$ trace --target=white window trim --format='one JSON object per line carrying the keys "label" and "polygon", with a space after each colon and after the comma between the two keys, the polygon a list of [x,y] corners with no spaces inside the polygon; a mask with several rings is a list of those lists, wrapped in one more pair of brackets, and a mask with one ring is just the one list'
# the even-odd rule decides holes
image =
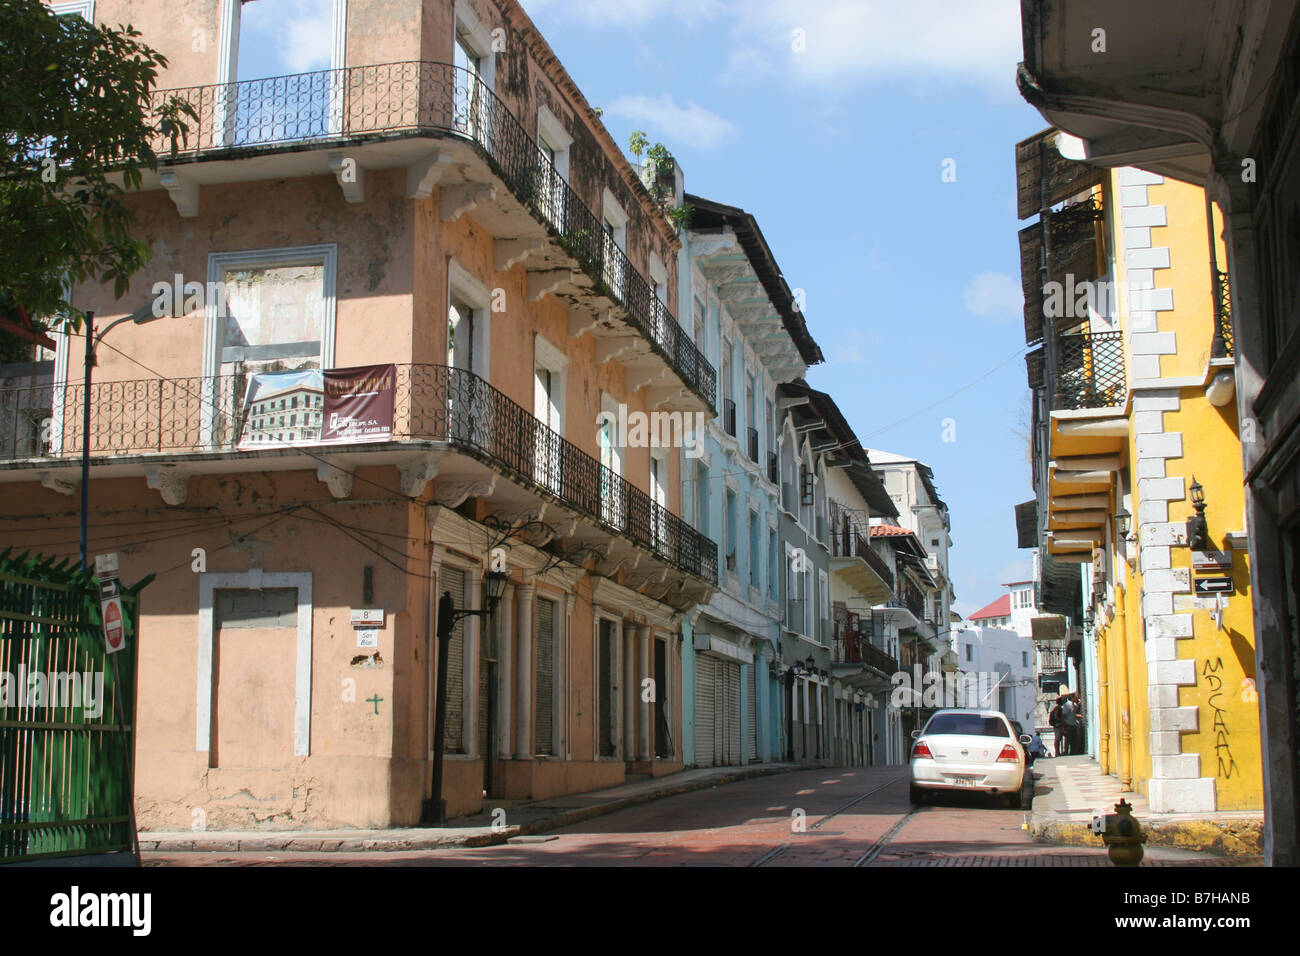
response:
{"label": "white window trim", "polygon": [[47,8],[48,12],[56,16],[69,15],[80,15],[89,22],[94,23],[94,0],[65,0],[65,2],[57,2],[48,4]]}
{"label": "white window trim", "polygon": [[490,90],[495,90],[495,76],[496,56],[492,51],[492,33],[479,19],[470,5],[466,0],[456,0],[454,11],[454,33],[452,38],[453,48],[457,40],[457,34],[466,34],[469,40],[469,45],[480,60],[479,77]]}
{"label": "white window trim", "polygon": [[538,139],[555,153],[555,166],[561,177],[568,183],[569,177],[569,150],[573,137],[555,114],[544,105],[538,107],[537,125]]}
{"label": "white window trim", "polygon": [[[226,271],[232,268],[248,267],[287,266],[319,263],[323,265],[323,303],[320,364],[322,369],[334,368],[335,355],[337,260],[337,244],[209,253],[207,276],[209,287],[221,282]],[[218,302],[208,300],[205,304],[205,320],[203,372],[206,377],[220,375],[222,316],[218,314]]]}
{"label": "white window trim", "polygon": [[447,315],[450,310],[453,295],[468,304],[474,311],[471,349],[475,365],[472,371],[485,381],[490,382],[491,338],[491,293],[487,285],[471,273],[453,258],[449,263],[448,272],[447,297],[443,315]]}
{"label": "white window trim", "polygon": [[214,607],[216,589],[297,588],[297,626],[294,725],[294,756],[310,756],[311,691],[312,687],[312,572],[269,573],[254,569],[246,572],[220,573],[201,573],[199,578],[198,649],[196,692],[196,752],[209,752],[211,743],[212,687],[213,652],[216,637]]}
{"label": "white window trim", "polygon": [[[566,405],[565,398],[567,383],[567,368],[570,358],[549,341],[540,333],[534,333],[534,375],[537,368],[543,368],[552,374],[552,397],[557,410],[559,428],[553,429],[563,437],[565,433]],[[537,418],[550,426],[550,422],[538,414],[538,410],[535,406],[534,413]]]}
{"label": "white window trim", "polygon": [[[565,759],[564,717],[567,713],[566,683],[564,677],[564,668],[563,637],[567,618],[566,607],[568,594],[564,593],[538,589],[535,593],[533,618],[535,631],[539,625],[540,619],[536,612],[539,600],[543,598],[552,602],[552,754],[541,756],[535,755],[535,759],[553,761]],[[536,695],[534,692],[534,712],[531,719],[534,725],[534,740],[536,736]]]}
{"label": "white window trim", "polygon": [[[238,79],[238,52],[242,4],[243,0],[222,0],[219,14],[220,32],[218,51],[218,83],[224,85],[235,84]],[[346,67],[346,46],[347,0],[333,0],[331,22],[332,26],[330,71],[338,71]],[[342,128],[342,77],[336,73],[331,79],[331,133],[338,133]],[[219,95],[214,105],[214,129],[220,130],[219,141],[224,145],[227,126],[227,105],[223,97]],[[93,10],[93,0],[84,0],[90,4]]]}

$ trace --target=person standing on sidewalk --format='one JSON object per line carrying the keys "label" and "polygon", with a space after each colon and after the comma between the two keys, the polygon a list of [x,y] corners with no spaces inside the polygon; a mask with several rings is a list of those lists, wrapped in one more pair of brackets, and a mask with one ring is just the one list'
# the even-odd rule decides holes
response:
{"label": "person standing on sidewalk", "polygon": [[1064,732],[1067,754],[1074,755],[1079,752],[1077,747],[1079,718],[1076,694],[1065,698],[1064,702],[1061,706],[1062,727]]}
{"label": "person standing on sidewalk", "polygon": [[1072,724],[1067,721],[1067,732],[1071,739],[1069,743],[1071,754],[1081,754],[1085,753],[1084,740],[1084,725],[1082,705],[1077,691],[1070,698],[1073,722]]}
{"label": "person standing on sidewalk", "polygon": [[1054,748],[1054,754],[1057,758],[1066,755],[1066,738],[1063,720],[1062,706],[1066,699],[1063,695],[1057,701],[1049,714],[1049,722],[1055,731]]}

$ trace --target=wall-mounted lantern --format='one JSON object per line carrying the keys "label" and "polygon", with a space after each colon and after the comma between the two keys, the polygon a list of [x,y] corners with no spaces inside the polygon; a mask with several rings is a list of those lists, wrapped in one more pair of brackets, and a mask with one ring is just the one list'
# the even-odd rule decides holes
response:
{"label": "wall-mounted lantern", "polygon": [[1208,532],[1208,524],[1204,513],[1206,508],[1204,490],[1193,474],[1189,494],[1196,513],[1187,520],[1186,528],[1188,548],[1197,551],[1205,551],[1210,550],[1210,544]]}

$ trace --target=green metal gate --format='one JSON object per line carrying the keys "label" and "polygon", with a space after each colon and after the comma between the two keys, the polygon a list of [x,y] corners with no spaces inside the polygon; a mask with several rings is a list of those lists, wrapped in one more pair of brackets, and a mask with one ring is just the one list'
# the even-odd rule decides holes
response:
{"label": "green metal gate", "polygon": [[26,555],[14,557],[8,549],[0,554],[0,863],[134,850],[133,765],[139,593],[153,575],[122,591],[126,647],[112,655],[106,653],[100,614],[99,588],[91,570]]}

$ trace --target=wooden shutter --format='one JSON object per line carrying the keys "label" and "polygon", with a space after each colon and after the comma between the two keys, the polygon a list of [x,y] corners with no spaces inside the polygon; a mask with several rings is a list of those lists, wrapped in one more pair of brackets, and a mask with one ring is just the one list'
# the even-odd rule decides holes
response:
{"label": "wooden shutter", "polygon": [[714,736],[715,711],[715,663],[712,658],[702,655],[696,655],[696,708],[696,764],[701,768],[715,765],[716,755]]}
{"label": "wooden shutter", "polygon": [[602,756],[610,757],[616,754],[614,739],[613,663],[614,639],[612,632],[614,626],[608,620],[602,620],[599,625],[598,672],[598,753]]}
{"label": "wooden shutter", "polygon": [[[449,647],[448,668],[445,685],[447,694],[444,745],[445,752],[463,753],[464,651],[464,617],[453,628]],[[461,609],[465,607],[465,571],[444,566],[441,571],[442,584],[441,591],[449,592],[456,608]]]}
{"label": "wooden shutter", "polygon": [[553,755],[554,705],[554,618],[555,602],[544,598],[538,598],[535,612],[536,628],[535,661],[534,715],[535,755]]}

